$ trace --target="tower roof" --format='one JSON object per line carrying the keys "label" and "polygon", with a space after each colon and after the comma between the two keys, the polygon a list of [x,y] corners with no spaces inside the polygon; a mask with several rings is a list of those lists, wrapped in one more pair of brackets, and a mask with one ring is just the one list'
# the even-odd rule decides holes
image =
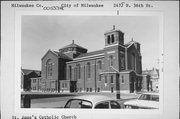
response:
{"label": "tower roof", "polygon": [[113,29],[105,32],[104,34],[115,32],[119,32],[125,34],[120,30],[115,28],[115,25],[113,25]]}
{"label": "tower roof", "polygon": [[78,48],[87,50],[87,49],[74,43],[74,39],[71,44],[68,45],[61,48],[61,49],[68,48]]}

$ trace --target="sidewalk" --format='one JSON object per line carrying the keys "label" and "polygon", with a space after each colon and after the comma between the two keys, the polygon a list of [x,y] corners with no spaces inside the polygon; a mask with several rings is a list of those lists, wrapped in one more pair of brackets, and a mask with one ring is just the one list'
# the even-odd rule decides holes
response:
{"label": "sidewalk", "polygon": [[97,93],[93,92],[85,92],[83,93],[57,93],[53,95],[54,94],[44,93],[31,93],[31,95],[35,94],[36,95],[41,96],[41,98],[35,98],[31,100],[31,108],[52,108],[63,107],[69,98],[70,99],[74,97],[74,96],[87,95],[104,95],[110,97],[115,100],[117,100],[122,106],[125,101],[137,98],[139,95],[140,94],[130,93],[132,94],[121,93],[120,95],[120,99],[116,99],[116,93],[104,92],[95,92]]}
{"label": "sidewalk", "polygon": [[[110,97],[111,97],[111,98],[116,100],[116,96],[117,94],[115,91],[114,93],[108,92],[88,92],[74,93],[70,93],[66,92],[62,93],[63,92],[59,93],[43,92],[23,92],[22,95],[31,95],[32,98],[45,98],[60,97],[65,97],[72,96],[87,95],[104,95]],[[140,94],[141,93],[120,93],[120,98],[123,99],[127,99],[138,98]]]}
{"label": "sidewalk", "polygon": [[[138,98],[140,94],[132,93],[120,93],[120,99],[131,99]],[[90,95],[88,94],[95,95],[104,95],[110,97],[115,100],[118,99],[116,97],[117,93],[109,93],[102,92],[98,93],[84,93],[86,94]]]}

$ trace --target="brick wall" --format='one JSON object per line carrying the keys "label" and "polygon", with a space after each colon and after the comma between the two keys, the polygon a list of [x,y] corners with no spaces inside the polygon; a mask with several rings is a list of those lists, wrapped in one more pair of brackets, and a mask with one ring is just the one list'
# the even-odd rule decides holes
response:
{"label": "brick wall", "polygon": [[[42,58],[42,64],[41,62],[42,70],[42,74],[41,72],[43,85],[42,88],[43,90],[47,90],[46,89],[50,91],[51,89],[49,88],[54,87],[53,84],[54,86],[53,82],[55,81],[58,81],[58,73],[59,75],[58,70],[58,66],[59,66],[58,62],[58,58],[54,53],[53,55],[52,51],[48,51],[45,56],[45,57]],[[52,75],[50,76],[47,75],[46,71],[47,61],[50,60],[51,60],[52,64],[53,62],[52,67]],[[54,88],[53,89],[54,91]]]}
{"label": "brick wall", "polygon": [[132,58],[132,53],[134,53],[136,58],[136,64],[135,71],[140,74],[142,73],[141,62],[140,64],[141,60],[140,56],[136,49],[134,45],[133,45],[129,48],[128,49],[128,55],[127,53],[128,59],[128,69],[132,69],[132,60],[131,62]]}

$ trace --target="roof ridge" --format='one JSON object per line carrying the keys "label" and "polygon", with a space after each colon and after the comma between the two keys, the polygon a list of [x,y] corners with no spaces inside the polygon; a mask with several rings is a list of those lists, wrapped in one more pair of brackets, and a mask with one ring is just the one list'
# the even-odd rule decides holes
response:
{"label": "roof ridge", "polygon": [[62,49],[70,47],[78,47],[82,49],[86,49],[87,51],[87,49],[77,44],[73,43],[70,44],[65,46],[59,49]]}
{"label": "roof ridge", "polygon": [[33,71],[42,71],[40,70],[29,69],[26,69],[22,68],[22,70],[26,70]]}
{"label": "roof ridge", "polygon": [[85,53],[84,53],[76,57],[77,58],[88,56],[91,54],[92,55],[96,55],[103,52],[105,50],[103,49],[99,50],[93,51]]}
{"label": "roof ridge", "polygon": [[[58,52],[58,57],[59,57],[63,58],[72,60],[72,58],[65,54],[61,52]],[[61,56],[62,56],[63,57],[61,57]]]}
{"label": "roof ridge", "polygon": [[102,49],[98,50],[88,52],[86,53],[90,53],[98,51],[103,51],[105,49]]}

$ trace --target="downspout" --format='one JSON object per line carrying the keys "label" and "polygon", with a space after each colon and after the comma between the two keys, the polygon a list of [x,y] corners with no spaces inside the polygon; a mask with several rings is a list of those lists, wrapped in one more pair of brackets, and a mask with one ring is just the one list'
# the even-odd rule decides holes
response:
{"label": "downspout", "polygon": [[128,63],[127,54],[127,48],[125,46],[125,70],[129,69],[128,68],[128,64],[127,61]]}
{"label": "downspout", "polygon": [[85,90],[85,79],[86,81],[85,72],[86,74],[85,63],[84,65],[84,92]]}
{"label": "downspout", "polygon": [[96,79],[96,58],[95,60],[95,66],[94,64],[95,68],[95,93],[96,91],[96,86],[97,88]]}

